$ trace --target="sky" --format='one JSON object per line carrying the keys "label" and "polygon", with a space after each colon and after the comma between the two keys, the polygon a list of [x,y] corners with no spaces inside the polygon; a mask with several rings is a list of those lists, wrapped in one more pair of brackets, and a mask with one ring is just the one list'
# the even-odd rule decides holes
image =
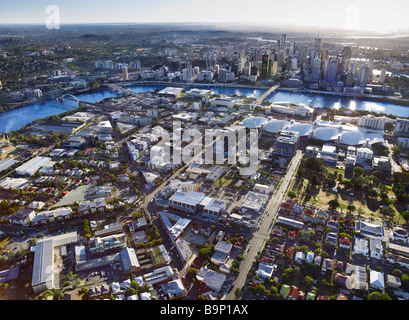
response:
{"label": "sky", "polygon": [[46,13],[46,8],[51,5],[57,6],[59,11],[59,21],[61,25],[75,23],[108,23],[195,22],[257,24],[264,24],[288,26],[302,26],[322,28],[331,28],[361,31],[376,31],[383,32],[409,30],[409,20],[406,16],[409,11],[409,2],[405,0],[294,0],[167,0],[31,0],[0,0],[0,23],[37,23],[46,25],[47,19],[57,11]]}

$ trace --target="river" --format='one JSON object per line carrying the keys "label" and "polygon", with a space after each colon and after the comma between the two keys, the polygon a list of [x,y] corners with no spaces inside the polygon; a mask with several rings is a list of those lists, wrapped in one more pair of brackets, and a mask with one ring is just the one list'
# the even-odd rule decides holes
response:
{"label": "river", "polygon": [[[295,93],[287,91],[276,91],[265,100],[269,102],[280,101],[289,101],[295,104],[303,103],[316,108],[328,107],[341,108],[341,107],[353,110],[364,110],[379,113],[391,114],[400,117],[409,117],[409,107],[383,102],[378,102],[362,99],[342,98],[315,94]],[[66,100],[63,102],[58,102],[54,100],[49,100],[44,102],[30,104],[16,109],[5,112],[0,114],[0,132],[8,132],[19,129],[25,125],[37,119],[59,114],[79,107],[76,102]],[[245,96],[251,98],[258,98],[266,91],[262,89],[238,88],[232,88],[214,87],[212,89],[215,94]],[[81,101],[98,102],[106,98],[119,96],[119,94],[110,90],[104,90],[88,93],[83,93],[76,95]],[[152,92],[158,89],[163,89],[167,85],[137,85],[126,88],[139,93],[146,92]],[[210,87],[200,87],[200,85],[193,85],[189,88],[203,88],[207,89]]]}

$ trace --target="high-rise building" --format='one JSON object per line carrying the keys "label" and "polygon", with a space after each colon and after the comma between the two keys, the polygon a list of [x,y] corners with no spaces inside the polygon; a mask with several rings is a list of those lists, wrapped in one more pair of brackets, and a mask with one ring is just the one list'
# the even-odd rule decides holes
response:
{"label": "high-rise building", "polygon": [[227,71],[228,73],[227,69],[223,68],[220,68],[219,72],[218,81],[221,82],[226,82],[227,80]]}
{"label": "high-rise building", "polygon": [[129,79],[128,76],[128,68],[127,66],[123,66],[122,69],[122,80],[125,81]]}
{"label": "high-rise building", "polygon": [[336,81],[338,72],[338,62],[336,58],[330,58],[328,66],[327,75],[327,76],[326,80],[331,83]]}
{"label": "high-rise building", "polygon": [[379,79],[379,82],[380,84],[384,84],[386,76],[386,70],[383,68],[381,71]]}
{"label": "high-rise building", "polygon": [[275,61],[273,62],[272,71],[272,75],[275,75],[277,73],[278,69],[278,65],[277,61]]}
{"label": "high-rise building", "polygon": [[292,57],[291,60],[292,67],[292,71],[296,71],[298,68],[298,62],[296,57]]}
{"label": "high-rise building", "polygon": [[270,59],[269,54],[263,54],[262,58],[262,62],[261,75],[262,79],[267,79],[268,77],[269,61]]}
{"label": "high-rise building", "polygon": [[250,61],[246,61],[244,65],[243,72],[243,73],[245,76],[249,76],[251,75],[251,71],[252,63]]}
{"label": "high-rise building", "polygon": [[284,65],[284,55],[283,51],[279,51],[277,54],[277,62],[278,70],[281,71],[282,71],[282,69]]}
{"label": "high-rise building", "polygon": [[344,80],[343,78],[344,86],[347,87],[352,87],[353,85],[354,78],[352,74],[353,73],[347,73],[343,75]]}
{"label": "high-rise building", "polygon": [[358,79],[359,85],[363,86],[367,85],[369,78],[369,73],[370,71],[368,66],[364,66],[360,68],[359,73]]}
{"label": "high-rise building", "polygon": [[312,71],[312,77],[313,81],[318,81],[320,79],[321,63],[320,59],[316,58],[315,58],[313,62]]}
{"label": "high-rise building", "polygon": [[286,34],[282,34],[280,40],[280,45],[279,50],[283,50],[285,53],[286,43]]}
{"label": "high-rise building", "polygon": [[328,50],[322,50],[321,53],[321,61],[329,60],[328,59]]}
{"label": "high-rise building", "polygon": [[193,77],[193,73],[192,60],[187,60],[186,63],[186,71],[187,69],[186,80],[187,82],[191,82]]}

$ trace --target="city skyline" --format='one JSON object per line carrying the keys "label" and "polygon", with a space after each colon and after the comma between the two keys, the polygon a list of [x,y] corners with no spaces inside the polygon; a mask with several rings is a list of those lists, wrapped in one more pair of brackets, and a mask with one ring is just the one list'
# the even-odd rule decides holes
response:
{"label": "city skyline", "polygon": [[92,1],[82,2],[75,0],[68,2],[59,0],[52,2],[41,0],[34,3],[30,1],[19,1],[13,3],[2,1],[0,15],[1,24],[14,24],[31,23],[40,24],[45,23],[48,16],[45,9],[51,5],[58,6],[61,25],[83,23],[224,23],[239,24],[243,26],[252,25],[261,25],[305,27],[342,29],[356,31],[395,32],[409,30],[409,23],[405,17],[405,10],[397,10],[397,8],[403,8],[408,5],[401,0],[390,0],[387,7],[379,0],[369,2],[365,0],[360,0],[349,3],[334,3],[330,1],[325,2],[317,0],[305,2],[299,0],[284,4],[278,1],[255,0],[250,3],[230,0],[219,2],[212,0],[201,2],[194,0],[177,0],[173,1],[157,0],[148,2],[124,0],[113,3],[109,1]]}

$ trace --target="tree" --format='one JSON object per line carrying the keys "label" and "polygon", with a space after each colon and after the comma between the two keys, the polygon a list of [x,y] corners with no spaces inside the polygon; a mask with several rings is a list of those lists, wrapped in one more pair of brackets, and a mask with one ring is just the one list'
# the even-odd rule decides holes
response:
{"label": "tree", "polygon": [[398,146],[394,146],[393,148],[392,146],[393,155],[399,156],[402,152],[402,149]]}
{"label": "tree", "polygon": [[409,221],[409,210],[404,210],[406,211],[403,211],[401,215],[402,215],[402,217],[406,222],[407,224]]}
{"label": "tree", "polygon": [[243,296],[243,292],[239,289],[241,288],[236,288],[235,293],[235,297],[237,298],[241,298]]}
{"label": "tree", "polygon": [[198,270],[195,268],[189,268],[187,272],[188,275],[193,279],[195,278],[198,273]]}
{"label": "tree", "polygon": [[356,207],[353,205],[348,205],[347,208],[348,212],[351,213],[356,211]]}
{"label": "tree", "polygon": [[403,274],[401,270],[399,269],[395,269],[392,271],[392,275],[396,277],[401,278]]}
{"label": "tree", "polygon": [[311,286],[314,280],[312,277],[308,276],[306,276],[305,279],[304,279],[308,289],[308,291]]}
{"label": "tree", "polygon": [[335,199],[328,201],[328,204],[330,208],[334,210],[340,206],[339,202]]}
{"label": "tree", "polygon": [[288,194],[287,194],[290,199],[292,199],[296,198],[296,193],[293,191],[289,191]]}

